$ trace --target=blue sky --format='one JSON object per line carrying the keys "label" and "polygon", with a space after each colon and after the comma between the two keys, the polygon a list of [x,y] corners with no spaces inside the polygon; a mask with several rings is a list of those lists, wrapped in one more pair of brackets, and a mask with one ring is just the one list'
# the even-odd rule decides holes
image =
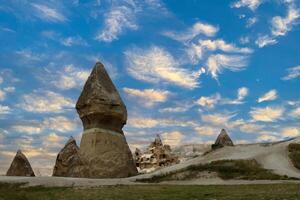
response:
{"label": "blue sky", "polygon": [[173,1],[169,0],[99,0],[89,1],[71,0],[67,1],[15,0],[8,1],[0,0],[0,166],[6,168],[18,148],[22,149],[34,165],[51,168],[56,155],[71,134],[80,142],[82,126],[74,107],[83,85],[96,61],[100,61],[104,64],[120,93],[128,109],[128,122],[124,129],[130,148],[141,147],[149,144],[156,134],[160,134],[164,141],[172,146],[191,143],[212,143],[222,128],[226,128],[236,143],[272,141],[300,135],[299,121],[300,117],[300,27],[300,2],[296,0],[234,0],[230,1],[208,0]]}

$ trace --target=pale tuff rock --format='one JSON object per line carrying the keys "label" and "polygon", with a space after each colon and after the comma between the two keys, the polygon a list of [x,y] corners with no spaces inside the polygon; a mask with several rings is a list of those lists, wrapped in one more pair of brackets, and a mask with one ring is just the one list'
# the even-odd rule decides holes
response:
{"label": "pale tuff rock", "polygon": [[84,129],[80,145],[80,157],[84,158],[82,169],[87,169],[86,171],[82,172],[81,177],[104,178],[115,178],[132,176],[137,174],[137,170],[134,163],[131,152],[129,148],[122,130],[127,120],[127,110],[118,92],[102,64],[98,62],[95,66],[85,85],[76,105],[77,111],[82,121]]}
{"label": "pale tuff rock", "polygon": [[140,171],[141,172],[149,172],[157,169],[161,167],[169,166],[173,164],[179,163],[178,157],[172,154],[171,146],[167,145],[163,145],[161,139],[158,134],[155,139],[149,146],[145,152],[143,154],[140,149],[136,149],[134,154],[136,165]]}
{"label": "pale tuff rock", "polygon": [[76,143],[75,139],[72,136],[67,142],[64,147],[59,153],[57,156],[55,165],[53,171],[53,176],[72,177],[80,177],[82,173],[81,171],[83,168],[81,167],[83,163],[82,162],[79,155],[79,148]]}
{"label": "pale tuff rock", "polygon": [[35,176],[35,175],[29,162],[25,155],[20,151],[22,150],[18,150],[11,164],[11,165],[6,174],[8,176]]}
{"label": "pale tuff rock", "polygon": [[225,129],[222,129],[220,133],[215,142],[216,143],[212,145],[212,149],[214,150],[215,149],[221,148],[225,146],[234,146],[234,145],[231,139],[227,133]]}

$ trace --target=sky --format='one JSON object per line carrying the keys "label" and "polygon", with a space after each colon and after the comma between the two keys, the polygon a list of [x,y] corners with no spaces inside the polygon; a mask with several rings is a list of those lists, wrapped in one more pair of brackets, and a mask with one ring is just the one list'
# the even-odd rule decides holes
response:
{"label": "sky", "polygon": [[300,135],[300,16],[300,0],[193,0],[185,1],[163,0],[68,0],[64,1],[56,0],[0,0],[0,171],[5,172],[17,150],[21,149],[29,159],[34,169],[52,169],[57,154],[71,135],[75,138],[79,145],[83,129],[81,122],[74,107],[84,84],[96,62],[101,60],[115,84],[128,109],[128,121],[123,130],[131,149],[146,147],[158,133],[165,143],[173,147],[184,144],[201,143],[209,144],[213,142],[222,128],[225,128],[235,143],[247,143],[276,141]]}

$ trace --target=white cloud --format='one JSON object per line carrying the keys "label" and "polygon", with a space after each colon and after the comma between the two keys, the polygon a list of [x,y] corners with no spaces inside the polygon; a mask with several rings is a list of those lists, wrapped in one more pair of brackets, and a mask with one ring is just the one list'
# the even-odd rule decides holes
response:
{"label": "white cloud", "polygon": [[255,41],[256,45],[258,45],[259,48],[266,47],[264,46],[275,44],[277,43],[277,40],[273,37],[266,35],[262,36],[261,36]]}
{"label": "white cloud", "polygon": [[37,125],[36,126],[34,125],[16,125],[12,127],[15,131],[22,133],[26,133],[31,135],[34,134],[38,134],[42,132],[43,128]]}
{"label": "white cloud", "polygon": [[297,9],[293,6],[289,6],[288,8],[288,12],[286,17],[282,17],[278,16],[273,17],[272,22],[272,34],[275,36],[283,36],[292,29],[295,24],[297,19],[300,17],[300,13],[298,9]]}
{"label": "white cloud", "polygon": [[210,24],[200,22],[196,22],[192,27],[182,32],[170,32],[170,31],[162,33],[166,36],[178,41],[182,42],[186,42],[193,39],[199,35],[204,35],[210,37],[214,36],[218,31],[218,27],[214,26]]}
{"label": "white cloud", "polygon": [[195,126],[195,123],[191,121],[182,121],[170,119],[156,118],[137,117],[133,117],[135,118],[129,118],[128,122],[128,126],[136,128],[145,128],[164,127],[186,127]]}
{"label": "white cloud", "polygon": [[273,135],[267,135],[266,134],[259,136],[257,139],[258,142],[272,142],[280,140],[279,139],[279,138]]}
{"label": "white cloud", "polygon": [[248,133],[252,133],[259,134],[265,126],[252,123],[244,123],[239,126],[239,127],[242,132]]}
{"label": "white cloud", "polygon": [[170,53],[163,49],[155,46],[147,50],[137,49],[124,52],[127,58],[128,64],[127,70],[130,75],[139,80],[155,83],[168,82],[168,83],[191,89],[193,89],[199,86],[198,78],[202,72],[198,71],[193,71],[180,67],[178,63]]}
{"label": "white cloud", "polygon": [[77,124],[75,120],[72,120],[67,118],[63,116],[56,116],[54,117],[50,117],[45,119],[41,122],[37,122],[37,121],[23,123],[12,126],[12,129],[16,131],[21,133],[34,134],[38,134],[46,130],[46,129],[60,132],[64,133],[72,131],[76,129],[77,128]]}
{"label": "white cloud", "polygon": [[205,51],[213,51],[220,50],[227,53],[237,53],[248,54],[253,52],[253,50],[248,48],[241,48],[234,46],[236,45],[226,43],[225,41],[221,39],[216,39],[218,40],[199,40],[197,44],[195,43],[192,44],[187,51],[190,58],[194,63],[196,63],[202,58]]}
{"label": "white cloud", "polygon": [[63,67],[63,71],[61,71],[55,72],[58,74],[51,78],[54,79],[50,82],[59,89],[66,90],[75,88],[79,88],[80,89],[86,81],[90,73],[90,71],[88,70],[77,68],[72,65],[67,65]]}
{"label": "white cloud", "polygon": [[216,104],[217,105],[221,98],[220,94],[217,93],[217,94],[210,96],[203,96],[199,98],[196,102],[196,104],[197,104],[203,107],[210,108],[214,108]]}
{"label": "white cloud", "polygon": [[199,127],[195,127],[195,131],[200,135],[208,136],[217,135],[220,131],[220,129],[215,127],[209,126],[201,126]]}
{"label": "white cloud", "polygon": [[247,21],[246,27],[248,28],[251,27],[256,23],[257,23],[258,19],[255,17],[251,17],[253,18],[249,18]]}
{"label": "white cloud", "polygon": [[167,107],[159,110],[159,112],[166,113],[176,113],[185,112],[191,108],[193,106],[191,105],[180,105],[182,106],[177,106]]}
{"label": "white cloud", "polygon": [[256,44],[261,48],[268,45],[276,44],[277,42],[276,38],[279,37],[286,35],[295,25],[300,17],[300,13],[299,9],[295,7],[294,2],[289,2],[288,5],[287,16],[284,17],[278,16],[273,17],[271,23],[271,35],[267,35],[261,36],[256,40]]}
{"label": "white cloud", "polygon": [[120,6],[112,6],[108,13],[106,13],[105,18],[104,25],[105,23],[103,30],[99,32],[99,33],[96,37],[97,40],[107,42],[111,42],[114,40],[118,39],[119,35],[120,35],[127,29],[131,30],[135,30],[138,29],[138,25],[136,23],[135,9],[133,5],[133,7],[122,5]]}
{"label": "white cloud", "polygon": [[217,55],[213,55],[209,56],[209,57],[206,64],[207,66],[208,71],[212,76],[215,79],[217,79],[219,74],[225,69],[227,69],[234,72],[244,70],[247,64],[246,58],[244,56],[240,56],[234,55],[235,56],[230,55],[216,54]]}
{"label": "white cloud", "polygon": [[282,132],[282,136],[287,137],[296,137],[300,135],[300,132],[298,128],[294,127],[287,127],[283,129]]}
{"label": "white cloud", "polygon": [[258,103],[260,103],[266,101],[272,101],[277,99],[278,97],[277,91],[274,89],[272,90],[271,90],[263,95],[264,96],[259,97],[258,101],[257,99]]}
{"label": "white cloud", "polygon": [[295,67],[289,68],[287,70],[288,74],[284,77],[281,79],[285,80],[289,80],[294,79],[300,77],[300,65]]}
{"label": "white cloud", "polygon": [[77,45],[81,46],[85,46],[89,45],[87,43],[82,37],[78,36],[72,36],[74,37],[69,37],[61,39],[61,41],[60,41],[62,45],[70,47],[71,46]]}
{"label": "white cloud", "polygon": [[0,101],[4,101],[6,96],[6,93],[0,89]]}
{"label": "white cloud", "polygon": [[77,125],[77,123],[73,120],[71,120],[63,116],[57,116],[55,117],[51,117],[43,121],[43,127],[46,128],[60,132],[69,132],[76,129]]}
{"label": "white cloud", "polygon": [[171,93],[168,91],[162,90],[146,89],[142,90],[136,89],[127,88],[123,88],[123,89],[128,95],[136,97],[140,99],[144,104],[145,105],[150,107],[157,103],[161,103],[167,101],[167,100]]}
{"label": "white cloud", "polygon": [[3,88],[4,91],[8,93],[11,93],[15,91],[15,87],[11,86]]}
{"label": "white cloud", "polygon": [[293,117],[298,118],[300,118],[300,107],[296,108],[295,109],[291,111],[290,115]]}
{"label": "white cloud", "polygon": [[8,106],[1,105],[0,103],[0,115],[7,114],[8,114],[12,111],[11,110]]}
{"label": "white cloud", "polygon": [[20,104],[18,104],[18,107],[29,112],[35,112],[39,113],[52,112],[58,113],[66,111],[66,110],[72,108],[72,110],[75,106],[75,105],[74,101],[59,94],[51,91],[46,91],[42,92],[35,92],[28,94],[23,95]]}
{"label": "white cloud", "polygon": [[247,7],[253,11],[254,11],[262,4],[263,0],[239,0],[237,1],[231,5],[232,7],[236,8]]}
{"label": "white cloud", "polygon": [[166,132],[161,134],[163,142],[168,145],[172,146],[176,146],[180,144],[184,138],[185,137],[181,132],[177,131],[172,131],[174,132]]}
{"label": "white cloud", "polygon": [[248,95],[249,91],[249,89],[245,87],[242,87],[238,89],[237,96],[237,100],[242,100]]}
{"label": "white cloud", "polygon": [[46,21],[55,22],[63,22],[67,21],[67,18],[61,13],[56,9],[55,8],[51,8],[45,5],[40,4],[36,4],[32,3],[31,5],[35,8],[36,12],[36,16]]}
{"label": "white cloud", "polygon": [[250,41],[250,37],[248,36],[244,36],[239,39],[239,40],[241,44],[248,44]]}
{"label": "white cloud", "polygon": [[284,112],[284,109],[279,107],[266,107],[264,108],[253,108],[250,112],[250,114],[253,120],[256,121],[273,122],[281,118]]}
{"label": "white cloud", "polygon": [[224,127],[228,125],[229,125],[230,118],[231,120],[235,115],[236,114],[228,113],[215,113],[213,114],[202,115],[201,117],[202,121],[210,124],[219,126]]}

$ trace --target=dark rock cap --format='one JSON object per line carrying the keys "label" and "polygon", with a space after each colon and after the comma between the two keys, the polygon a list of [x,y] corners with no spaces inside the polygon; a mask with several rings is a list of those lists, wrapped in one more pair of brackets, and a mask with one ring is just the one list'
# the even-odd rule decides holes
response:
{"label": "dark rock cap", "polygon": [[115,131],[122,133],[122,129],[127,120],[127,112],[126,107],[113,83],[105,69],[103,63],[97,62],[92,71],[87,81],[84,86],[83,90],[77,102],[76,107],[78,113],[83,123],[84,129],[85,130],[92,128],[98,128],[107,129]]}
{"label": "dark rock cap", "polygon": [[221,148],[225,146],[234,146],[234,145],[231,139],[227,133],[225,129],[222,129],[220,133],[215,142],[216,143],[212,145],[212,149],[214,149]]}
{"label": "dark rock cap", "polygon": [[11,164],[11,165],[6,174],[8,176],[35,176],[35,175],[29,162],[25,155],[23,154],[21,150],[18,150]]}

